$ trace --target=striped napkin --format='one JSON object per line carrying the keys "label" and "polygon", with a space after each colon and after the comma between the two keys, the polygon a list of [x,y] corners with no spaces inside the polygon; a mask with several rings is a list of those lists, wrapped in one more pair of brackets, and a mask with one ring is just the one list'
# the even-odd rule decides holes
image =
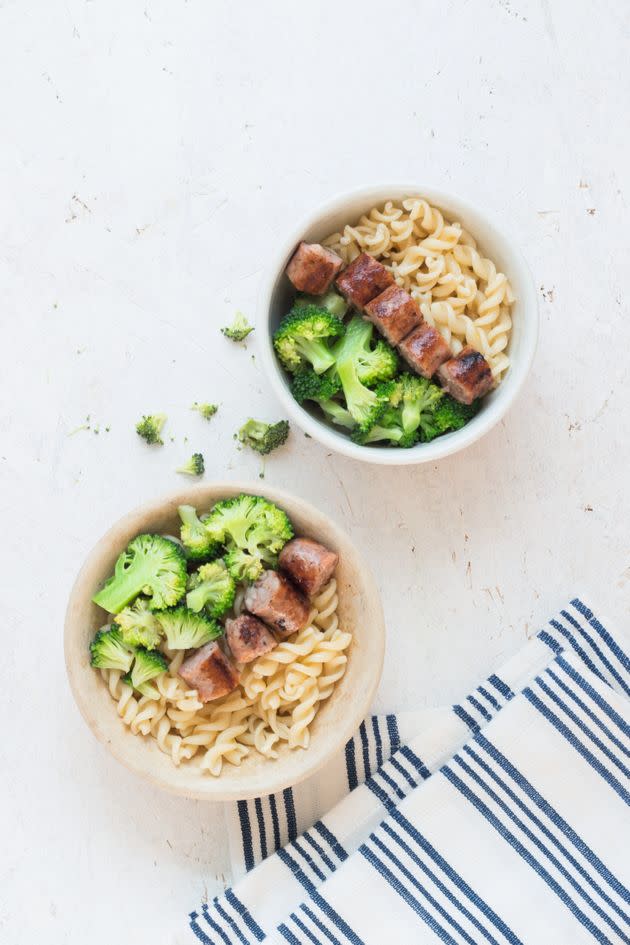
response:
{"label": "striped napkin", "polygon": [[451,709],[369,718],[326,772],[280,795],[240,803],[229,817],[235,884],[225,894],[190,914],[191,930],[202,943],[370,945],[385,941],[546,945],[579,945],[583,942],[630,943],[630,702],[630,662],[627,651],[577,598],[505,665]]}

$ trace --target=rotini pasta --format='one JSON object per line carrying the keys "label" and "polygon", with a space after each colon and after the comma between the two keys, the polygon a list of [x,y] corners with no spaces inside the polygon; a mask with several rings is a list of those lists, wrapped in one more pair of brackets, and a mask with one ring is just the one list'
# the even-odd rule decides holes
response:
{"label": "rotini pasta", "polygon": [[[241,668],[240,686],[222,699],[203,704],[178,674],[185,652],[162,649],[169,663],[168,671],[155,679],[159,698],[135,695],[132,687],[123,682],[119,670],[101,670],[101,674],[116,705],[119,716],[134,734],[154,738],[159,748],[177,765],[196,757],[201,772],[218,777],[225,764],[239,765],[251,751],[270,759],[277,758],[279,746],[284,742],[291,749],[309,747],[310,726],[322,702],[328,698],[345,671],[351,634],[340,629],[337,615],[338,601],[336,580],[332,578],[319,594],[313,598],[307,626],[263,656]],[[237,615],[242,607],[243,593],[238,591],[234,608]]]}
{"label": "rotini pasta", "polygon": [[511,308],[515,299],[506,275],[497,271],[494,263],[480,253],[472,236],[457,223],[445,220],[441,212],[419,196],[403,200],[399,205],[390,200],[381,208],[375,207],[361,217],[355,226],[348,225],[323,241],[324,245],[338,253],[347,265],[362,252],[367,252],[389,268],[398,284],[412,295],[417,302],[426,321],[439,330],[455,355],[467,344],[481,352],[489,363],[496,384],[510,365],[507,350],[512,325]]}

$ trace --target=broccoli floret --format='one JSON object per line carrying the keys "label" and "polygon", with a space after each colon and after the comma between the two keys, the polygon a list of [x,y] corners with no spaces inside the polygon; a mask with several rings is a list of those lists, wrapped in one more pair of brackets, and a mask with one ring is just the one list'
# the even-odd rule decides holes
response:
{"label": "broccoli floret", "polygon": [[122,679],[143,695],[153,698],[159,698],[159,691],[150,681],[167,671],[168,667],[167,661],[162,653],[141,648],[136,651],[133,669]]}
{"label": "broccoli floret", "polygon": [[236,342],[241,342],[254,330],[254,326],[250,325],[246,317],[241,312],[237,312],[231,326],[221,328],[221,332],[229,339]]}
{"label": "broccoli floret", "polygon": [[155,649],[160,643],[162,636],[161,627],[150,607],[150,603],[147,599],[140,597],[130,606],[125,608],[116,615],[116,624],[120,631],[124,643],[130,646],[141,646],[151,650]]}
{"label": "broccoli floret", "polygon": [[372,327],[359,318],[353,318],[349,324],[345,335],[335,348],[336,361],[335,370],[340,379],[348,410],[356,422],[359,430],[365,432],[377,422],[381,414],[388,404],[390,392],[386,385],[380,385],[377,390],[369,389],[359,378],[359,360],[361,353],[365,352],[366,324],[369,334]]}
{"label": "broccoli floret", "polygon": [[356,427],[356,422],[347,409],[341,404],[334,400],[318,400],[317,402],[327,418],[335,424],[351,430]]}
{"label": "broccoli floret", "polygon": [[166,635],[168,648],[175,650],[197,648],[217,638],[223,631],[221,625],[216,622],[183,606],[179,606],[170,610],[165,610],[157,614],[160,624]]}
{"label": "broccoli floret", "polygon": [[190,575],[188,581],[189,590],[186,596],[186,604],[189,610],[198,613],[203,610],[210,618],[219,618],[231,608],[234,602],[236,587],[235,581],[228,571],[224,561],[219,560],[203,565]]}
{"label": "broccoli floret", "polygon": [[148,444],[155,445],[163,445],[163,441],[161,437],[161,432],[167,419],[166,414],[157,414],[155,415],[146,415],[141,419],[136,426],[136,431]]}
{"label": "broccoli floret", "polygon": [[119,670],[125,673],[129,671],[133,658],[133,650],[126,646],[118,629],[114,627],[110,629],[102,629],[98,631],[90,645],[91,659],[91,664],[94,668]]}
{"label": "broccoli floret", "polygon": [[200,520],[194,507],[187,505],[182,505],[177,508],[182,523],[180,536],[187,557],[191,560],[199,560],[211,558],[217,554],[221,545],[210,536],[205,526],[205,522]]}
{"label": "broccoli floret", "polygon": [[205,468],[203,455],[200,453],[194,453],[187,462],[175,470],[179,473],[192,476],[202,476]]}
{"label": "broccoli floret", "polygon": [[405,373],[400,378],[402,396],[401,401],[401,417],[403,429],[407,433],[414,433],[419,430],[419,435],[423,438],[433,429],[436,411],[444,396],[443,390],[435,384],[425,378]]}
{"label": "broccoli floret", "polygon": [[299,294],[295,300],[294,306],[313,305],[325,309],[338,318],[343,319],[348,309],[348,304],[345,298],[335,291],[331,289],[322,296],[316,296],[304,294]]}
{"label": "broccoli floret", "polygon": [[154,610],[175,605],[185,593],[187,576],[185,555],[179,545],[159,535],[141,534],[132,540],[116,561],[114,573],[92,599],[98,606],[115,615],[141,593],[151,597],[151,605]]}
{"label": "broccoli floret", "polygon": [[291,387],[291,391],[296,401],[301,404],[306,400],[322,401],[330,399],[341,390],[341,383],[336,373],[317,374],[311,369],[306,368],[299,371],[295,374]]}
{"label": "broccoli floret", "polygon": [[285,512],[261,497],[243,494],[218,502],[211,511],[205,523],[211,536],[226,547],[225,561],[229,571],[235,580],[255,580],[262,571],[263,562],[273,567],[277,562],[277,556],[285,543],[293,537],[293,529]]}
{"label": "broccoli floret", "polygon": [[274,336],[274,346],[280,360],[288,371],[295,372],[306,364],[311,366],[317,374],[321,374],[334,364],[335,358],[329,345],[330,340],[343,336],[345,329],[343,322],[324,308],[318,305],[307,304],[294,306],[281,323]]}
{"label": "broccoli floret", "polygon": [[215,404],[194,402],[191,409],[197,411],[205,420],[209,420],[218,412],[218,405]]}
{"label": "broccoli floret", "polygon": [[372,348],[374,328],[371,323],[355,315],[348,325],[346,334],[342,340],[337,342],[333,349],[337,361],[350,358],[355,362],[357,375],[362,384],[371,387],[379,383],[393,379],[398,371],[398,357],[395,350],[383,340],[378,340]]}
{"label": "broccoli floret", "polygon": [[478,400],[468,406],[457,401],[449,395],[445,394],[442,399],[437,405],[430,424],[422,431],[422,441],[427,442],[440,435],[460,429],[470,421],[478,412],[480,405]]}
{"label": "broccoli floret", "polygon": [[[363,445],[383,441],[388,442],[392,445],[404,448],[409,448],[417,442],[417,435],[414,430],[408,432],[404,430],[401,418],[401,411],[399,406],[388,406],[382,414],[377,422],[367,429],[355,431],[352,435],[354,441]],[[397,384],[391,392],[390,401],[396,403],[399,399],[399,389]]]}
{"label": "broccoli floret", "polygon": [[265,455],[284,444],[289,434],[289,423],[285,420],[270,424],[250,418],[239,430],[237,435],[240,442],[248,446],[259,453]]}

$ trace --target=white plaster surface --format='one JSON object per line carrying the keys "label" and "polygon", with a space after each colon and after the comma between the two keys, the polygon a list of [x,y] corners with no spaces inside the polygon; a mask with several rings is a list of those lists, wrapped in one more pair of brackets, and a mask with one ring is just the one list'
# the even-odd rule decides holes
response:
{"label": "white plaster surface", "polygon": [[[243,350],[218,334],[237,308],[254,317],[259,279],[274,244],[302,214],[337,191],[392,177],[454,190],[496,214],[516,236],[540,287],[542,338],[531,377],[509,416],[478,445],[435,466],[391,470],[341,460],[293,429],[291,444],[266,462],[266,481],[303,495],[338,518],[377,571],[390,632],[378,707],[389,710],[450,702],[518,648],[551,613],[577,592],[618,626],[629,619],[630,555],[628,539],[629,385],[628,217],[630,13],[626,0],[462,0],[229,3],[224,0],[63,0],[0,0],[0,273],[3,351],[0,432],[0,492],[4,530],[0,594],[3,633],[0,843],[0,941],[9,945],[186,942],[186,913],[220,888],[229,868],[221,808],[160,794],[120,768],[86,730],[65,683],[61,627],[69,588],[87,550],[125,510],[181,484],[173,469],[195,449],[206,453],[207,477],[257,477],[262,464],[254,454],[237,451],[231,434],[249,415],[276,420],[280,412],[256,363],[256,337]],[[146,411],[165,411],[174,442],[152,451],[134,434],[134,422]],[[188,410],[192,400],[220,400],[221,411],[209,426]],[[99,429],[70,434],[88,416]]]}

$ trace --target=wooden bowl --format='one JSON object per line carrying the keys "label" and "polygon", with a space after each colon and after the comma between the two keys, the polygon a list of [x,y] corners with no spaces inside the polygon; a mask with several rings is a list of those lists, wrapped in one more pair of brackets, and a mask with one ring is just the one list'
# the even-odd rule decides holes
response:
{"label": "wooden bowl", "polygon": [[[128,513],[100,539],[82,566],[70,595],[65,622],[65,661],[70,685],[79,709],[95,735],[123,765],[163,789],[191,798],[231,801],[277,792],[310,776],[341,750],[368,712],[381,676],[385,636],[383,612],[373,576],[349,538],[332,520],[300,498],[259,484],[221,482],[190,487]],[[219,778],[200,771],[197,756],[175,768],[170,756],[163,753],[153,738],[133,734],[118,716],[115,704],[97,672],[90,665],[89,644],[97,629],[105,622],[104,613],[90,599],[111,572],[117,556],[136,534],[147,532],[179,535],[178,505],[188,503],[203,512],[218,500],[243,492],[261,494],[287,511],[297,534],[312,537],[338,552],[340,560],[337,570],[340,627],[353,632],[346,673],[337,684],[331,697],[323,703],[311,726],[311,740],[308,748],[291,750],[283,742],[277,759],[267,759],[253,752],[237,767],[225,763]]]}

